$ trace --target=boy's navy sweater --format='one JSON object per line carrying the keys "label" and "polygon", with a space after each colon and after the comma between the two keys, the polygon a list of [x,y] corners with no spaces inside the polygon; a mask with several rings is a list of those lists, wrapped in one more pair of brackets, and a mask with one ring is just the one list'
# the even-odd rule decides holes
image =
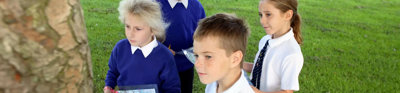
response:
{"label": "boy's navy sweater", "polygon": [[[193,46],[193,35],[196,28],[200,19],[204,18],[206,16],[203,8],[198,0],[188,0],[188,5],[186,10],[182,3],[181,5],[177,4],[174,8],[171,8],[170,3],[169,5],[168,0],[156,0],[160,3],[162,10],[162,14],[165,21],[170,24],[166,31],[166,40],[163,44],[168,47],[171,46],[171,49],[175,51],[175,52],[179,52],[183,49],[187,49]],[[179,54],[177,54],[174,56],[178,69],[179,72],[185,71],[191,68],[193,68],[193,64],[183,55]]]}
{"label": "boy's navy sweater", "polygon": [[125,87],[139,85],[157,84],[158,89],[159,93],[180,93],[180,82],[178,72],[174,60],[172,53],[168,49],[168,48],[163,45],[158,41],[158,44],[145,59],[140,49],[137,49],[133,55],[131,49],[131,45],[127,39],[123,39],[118,42],[115,46],[111,54],[108,65],[109,65],[109,69],[105,80],[106,86],[109,86],[113,88],[117,85],[120,87]]}

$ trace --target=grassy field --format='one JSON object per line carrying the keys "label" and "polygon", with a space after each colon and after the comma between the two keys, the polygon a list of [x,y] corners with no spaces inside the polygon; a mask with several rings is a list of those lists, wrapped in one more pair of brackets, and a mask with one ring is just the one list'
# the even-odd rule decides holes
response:
{"label": "grassy field", "polygon": [[[302,17],[302,32],[305,43],[301,46],[304,57],[304,65],[300,77],[300,92],[385,92],[397,92],[400,88],[400,4],[400,0],[299,0],[299,12]],[[117,20],[118,13],[117,8],[120,0],[80,0],[84,10],[85,20],[91,49],[94,78],[95,92],[97,93],[101,92],[104,85],[104,81],[108,67],[107,65],[109,56],[114,45],[118,40],[125,38],[123,25]],[[258,0],[200,0],[205,9],[207,16],[223,12],[230,13],[234,13],[248,22],[251,28],[251,36],[249,40],[246,61],[252,61],[257,51],[258,42],[265,34],[259,22],[258,11]],[[194,93],[204,93],[204,85],[200,83],[197,76],[195,76]]]}

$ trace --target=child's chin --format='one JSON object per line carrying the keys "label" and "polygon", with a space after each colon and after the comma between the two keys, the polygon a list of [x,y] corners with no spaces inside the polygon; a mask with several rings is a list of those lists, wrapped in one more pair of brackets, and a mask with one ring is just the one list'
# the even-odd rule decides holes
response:
{"label": "child's chin", "polygon": [[208,84],[210,83],[204,82],[200,82],[203,84]]}
{"label": "child's chin", "polygon": [[210,84],[211,82],[207,80],[202,79],[200,78],[201,83],[206,84]]}
{"label": "child's chin", "polygon": [[133,46],[137,46],[139,45],[135,43],[131,43],[130,41],[130,45]]}
{"label": "child's chin", "polygon": [[272,32],[270,31],[266,31],[264,32],[268,35],[272,35]]}

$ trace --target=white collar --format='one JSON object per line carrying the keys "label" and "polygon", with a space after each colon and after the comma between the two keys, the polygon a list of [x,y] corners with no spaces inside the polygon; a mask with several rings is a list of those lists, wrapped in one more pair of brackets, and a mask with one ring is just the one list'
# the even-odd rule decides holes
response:
{"label": "white collar", "polygon": [[[254,93],[254,92],[250,85],[248,80],[246,79],[245,75],[246,71],[245,73],[242,69],[241,74],[241,75],[239,79],[229,88],[222,93]],[[206,88],[205,93],[216,93],[218,84],[217,82],[212,82],[214,83],[207,84]]]}
{"label": "white collar", "polygon": [[135,46],[131,46],[131,51],[133,55],[134,53],[137,49],[140,49],[142,52],[145,58],[147,57],[158,44],[156,39],[154,36],[153,39],[154,37],[153,41],[152,41],[148,44],[142,47]]}
{"label": "white collar", "polygon": [[269,43],[269,46],[272,47],[276,46],[287,40],[291,39],[289,38],[294,38],[294,35],[293,30],[294,29],[290,28],[289,32],[288,32],[285,34],[277,38],[272,39],[272,35],[267,35],[267,37],[266,37]]}
{"label": "white collar", "polygon": [[186,9],[187,9],[188,5],[188,0],[180,0],[182,1],[174,0],[168,0],[169,4],[170,4],[171,8],[174,8],[177,3],[180,2],[183,4]]}

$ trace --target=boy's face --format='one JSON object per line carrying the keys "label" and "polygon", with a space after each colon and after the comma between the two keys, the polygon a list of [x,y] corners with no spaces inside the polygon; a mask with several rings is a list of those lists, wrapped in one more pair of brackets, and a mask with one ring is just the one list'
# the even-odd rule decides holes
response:
{"label": "boy's face", "polygon": [[136,46],[141,47],[145,45],[146,45],[152,41],[152,38],[154,34],[151,30],[150,26],[147,25],[143,20],[136,16],[129,14],[128,13],[125,17],[125,34],[131,45],[132,46]]}
{"label": "boy's face", "polygon": [[286,17],[285,16],[286,13],[282,13],[280,10],[275,7],[271,1],[267,0],[263,1],[260,1],[259,6],[259,10],[260,22],[264,29],[267,34],[271,35],[276,34],[280,34],[285,32],[281,32],[284,26],[290,26],[290,19],[289,19]]}
{"label": "boy's face", "polygon": [[226,50],[222,49],[220,46],[220,42],[217,38],[211,37],[206,37],[201,40],[202,41],[194,40],[194,41],[193,47],[194,45],[193,51],[196,58],[195,66],[201,82],[205,84],[208,84],[224,78],[232,67],[231,62],[232,64],[232,59],[231,57],[226,55]]}

